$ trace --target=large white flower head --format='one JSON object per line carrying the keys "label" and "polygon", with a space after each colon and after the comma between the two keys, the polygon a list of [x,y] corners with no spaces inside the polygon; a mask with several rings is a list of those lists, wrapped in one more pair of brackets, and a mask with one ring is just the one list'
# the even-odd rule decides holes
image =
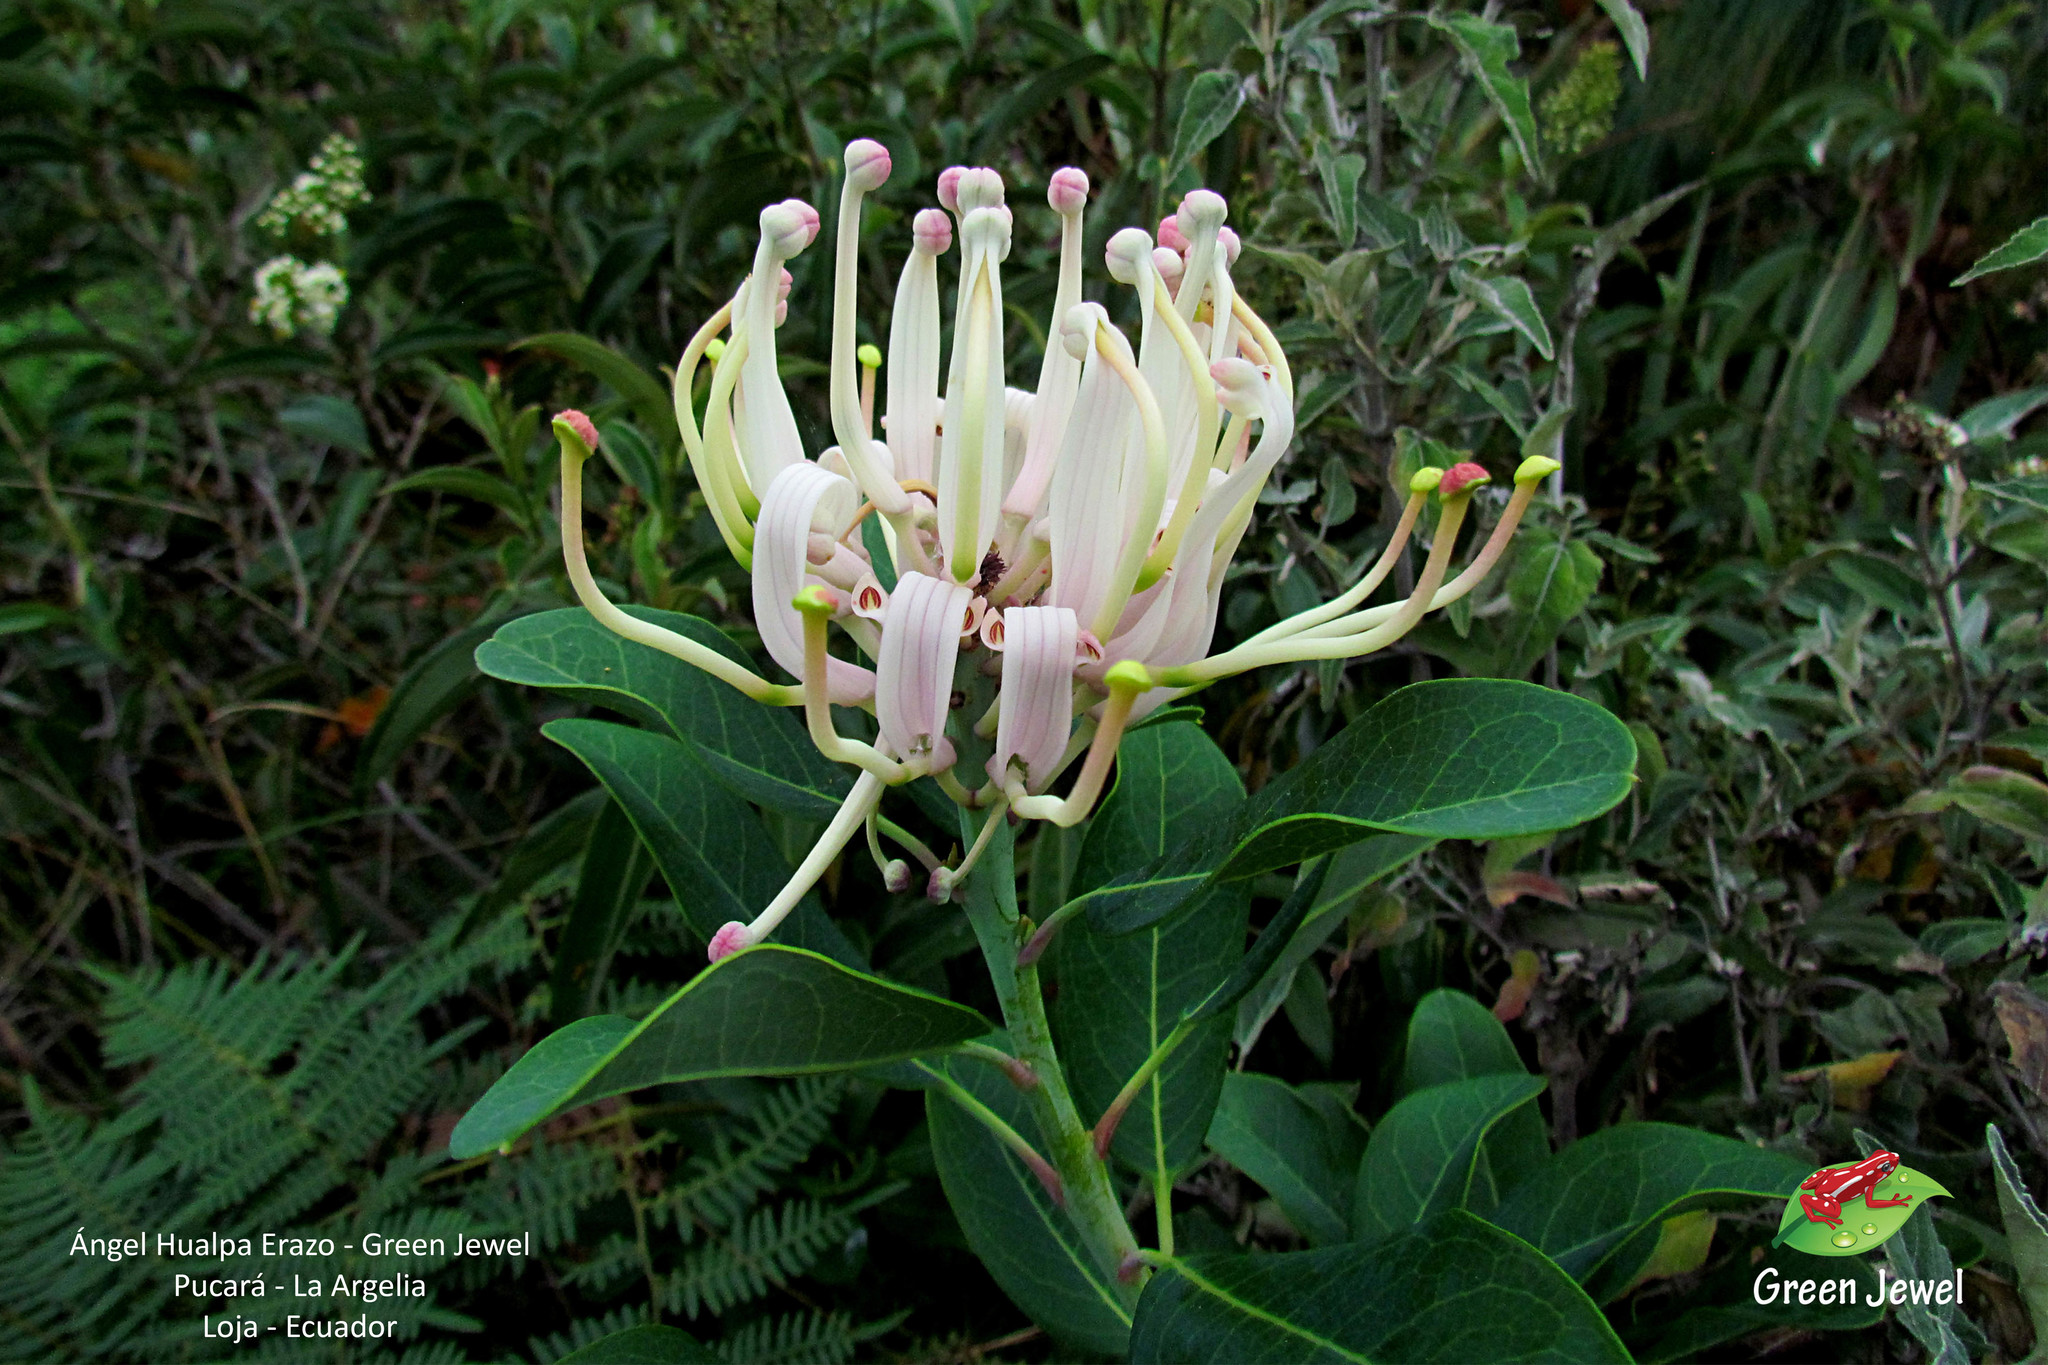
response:
{"label": "large white flower head", "polygon": [[[1152,236],[1126,227],[1107,242],[1109,280],[1136,295],[1137,346],[1083,290],[1082,241],[1088,177],[1072,167],[1053,175],[1046,195],[1062,226],[1056,294],[1035,389],[1012,388],[1006,366],[1002,270],[1014,229],[1002,179],[989,168],[951,168],[938,179],[939,207],[917,213],[889,324],[881,439],[875,433],[876,349],[857,345],[856,280],[862,199],[888,179],[889,153],[866,139],[848,145],[838,225],[829,386],[834,445],[810,457],[778,373],[776,342],[791,280],[783,265],[815,241],[819,214],[797,199],[764,208],[753,272],[687,346],[675,370],[675,411],[696,477],[728,548],[752,573],[755,616],[767,651],[798,683],[777,686],[696,643],[623,614],[599,594],[583,560],[579,472],[596,439],[581,413],[562,413],[565,553],[580,600],[610,628],[704,668],[767,703],[804,706],[811,736],[825,754],[862,770],[851,797],[789,886],[752,925],[729,924],[712,943],[712,957],[761,941],[864,823],[879,860],[874,818],[884,788],[930,775],[958,801],[1070,826],[1093,809],[1129,721],[1179,694],[1256,666],[1363,655],[1398,641],[1428,612],[1467,594],[1492,568],[1553,461],[1525,461],[1496,530],[1463,573],[1447,583],[1450,556],[1472,494],[1488,477],[1475,463],[1420,473],[1386,552],[1344,595],[1211,657],[1223,580],[1267,481],[1294,437],[1294,385],[1280,342],[1232,282],[1240,247],[1221,195],[1194,190]],[[1431,495],[1443,503],[1434,542],[1408,598],[1368,609]],[[951,354],[942,355],[939,259],[959,245]],[[872,711],[878,733],[871,743],[836,732],[833,704]],[[965,873],[979,846],[956,868],[928,862],[931,894],[942,898]],[[692,403],[695,374],[707,356],[714,360],[702,429]],[[834,629],[850,637],[863,663],[831,650]],[[1080,770],[1063,797],[1049,790],[1078,760]],[[905,864],[884,862],[892,885],[907,881]]]}

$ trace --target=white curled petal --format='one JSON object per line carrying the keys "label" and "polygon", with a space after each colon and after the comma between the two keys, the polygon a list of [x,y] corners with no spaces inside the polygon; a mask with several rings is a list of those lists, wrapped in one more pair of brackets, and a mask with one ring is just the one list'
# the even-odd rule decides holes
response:
{"label": "white curled petal", "polygon": [[903,574],[887,602],[876,674],[876,713],[883,742],[900,759],[932,753],[934,770],[952,762],[952,746],[945,736],[963,623],[973,600],[969,588],[913,572]]}
{"label": "white curled petal", "polygon": [[1006,782],[1012,758],[1023,764],[1028,792],[1041,792],[1057,775],[1059,761],[1067,750],[1073,718],[1073,666],[1080,629],[1075,612],[1061,606],[1014,607],[1004,613],[1004,647],[1001,681],[1002,700],[995,751],[988,764],[989,776],[1000,785]]}
{"label": "white curled petal", "polygon": [[887,363],[886,415],[884,425],[895,456],[895,477],[904,480],[933,481],[940,408],[941,326],[937,257],[950,246],[952,232],[944,213],[926,209],[915,219],[914,248],[901,276],[892,310]]}
{"label": "white curled petal", "polygon": [[[760,219],[761,236],[742,314],[736,316],[737,328],[744,328],[749,348],[741,370],[735,406],[739,451],[752,488],[765,489],[780,471],[803,458],[801,436],[778,373],[775,331],[783,262],[800,252],[816,233],[817,214],[799,201],[791,200],[763,209]],[[764,280],[776,284],[774,289],[754,287]]]}
{"label": "white curled petal", "polygon": [[[808,462],[800,461],[777,474],[764,495],[756,534],[752,580],[754,614],[764,645],[776,662],[800,680],[804,676],[803,618],[791,603],[799,591],[820,577],[808,557],[813,533],[836,540],[850,523],[859,499],[852,482]],[[868,669],[834,658],[828,665],[827,689],[833,703],[857,703],[874,693],[875,677]]]}
{"label": "white curled petal", "polygon": [[[1047,516],[1053,569],[1050,587],[1052,603],[1073,610],[1082,621],[1092,621],[1106,599],[1123,546],[1126,519],[1125,466],[1134,435],[1137,414],[1126,385],[1091,346],[1082,365],[1080,385],[1052,478]],[[1098,305],[1081,305],[1074,310],[1067,335],[1083,328],[1091,343],[1100,312]]]}
{"label": "white curled petal", "polygon": [[1292,406],[1279,387],[1258,370],[1241,361],[1227,361],[1215,367],[1229,397],[1233,386],[1241,392],[1237,399],[1262,415],[1264,425],[1258,443],[1244,463],[1227,475],[1212,475],[1210,490],[1189,529],[1169,576],[1174,585],[1170,598],[1154,609],[1167,612],[1159,633],[1147,656],[1148,662],[1170,665],[1190,662],[1203,656],[1214,633],[1223,579],[1252,502],[1291,442],[1294,426]]}

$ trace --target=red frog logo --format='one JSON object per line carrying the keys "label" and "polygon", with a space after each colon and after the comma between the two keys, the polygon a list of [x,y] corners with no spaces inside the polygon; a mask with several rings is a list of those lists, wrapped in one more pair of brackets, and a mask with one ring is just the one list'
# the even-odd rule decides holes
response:
{"label": "red frog logo", "polygon": [[1876,1187],[1899,1167],[1897,1154],[1879,1150],[1858,1163],[1820,1169],[1801,1183],[1799,1199],[1809,1221],[1839,1228],[1842,1222],[1842,1205],[1860,1197],[1870,1209],[1907,1205],[1914,1196],[1908,1195],[1886,1201],[1873,1196]]}

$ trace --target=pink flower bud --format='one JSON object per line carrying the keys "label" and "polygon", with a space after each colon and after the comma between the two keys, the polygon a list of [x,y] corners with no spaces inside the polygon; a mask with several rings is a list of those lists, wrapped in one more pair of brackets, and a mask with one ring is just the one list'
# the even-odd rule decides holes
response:
{"label": "pink flower bud", "polygon": [[859,193],[872,192],[886,182],[892,170],[891,154],[881,143],[868,139],[858,139],[848,144],[844,153],[844,165],[849,186]]}
{"label": "pink flower bud", "polygon": [[598,444],[598,435],[591,420],[580,410],[566,409],[555,414],[553,421],[567,424],[582,441],[586,447],[594,450]]}
{"label": "pink flower bud", "polygon": [[707,955],[709,960],[714,963],[751,945],[749,932],[746,925],[737,921],[730,921],[721,927],[713,936],[708,947]]}
{"label": "pink flower bud", "polygon": [[944,254],[950,247],[953,234],[951,221],[946,212],[934,209],[923,209],[916,214],[913,223],[915,248],[932,255]]}
{"label": "pink flower bud", "polygon": [[1090,184],[1087,175],[1078,168],[1066,167],[1055,172],[1051,179],[1048,190],[1048,202],[1055,211],[1063,216],[1082,212],[1089,194]]}
{"label": "pink flower bud", "polygon": [[1484,467],[1474,462],[1467,461],[1456,464],[1446,471],[1438,488],[1440,497],[1447,498],[1466,492],[1478,485],[1482,485],[1490,481],[1490,476]]}
{"label": "pink flower bud", "polygon": [[1185,260],[1179,253],[1164,246],[1154,247],[1152,254],[1154,266],[1166,284],[1170,293],[1177,292],[1178,285],[1185,272]]}
{"label": "pink flower bud", "polygon": [[1238,233],[1227,226],[1219,229],[1218,239],[1223,248],[1227,266],[1234,266],[1241,254],[1242,242]]}
{"label": "pink flower bud", "polygon": [[949,212],[959,212],[958,188],[961,177],[966,173],[967,167],[953,166],[942,171],[937,182],[937,196],[942,206]]}
{"label": "pink flower bud", "polygon": [[1158,238],[1160,245],[1177,253],[1184,253],[1188,248],[1190,242],[1182,232],[1175,216],[1169,215],[1160,220]]}

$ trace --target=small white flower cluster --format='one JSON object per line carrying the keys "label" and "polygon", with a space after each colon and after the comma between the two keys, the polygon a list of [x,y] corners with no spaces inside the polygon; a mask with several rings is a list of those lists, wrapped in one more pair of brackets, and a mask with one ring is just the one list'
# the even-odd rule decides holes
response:
{"label": "small white flower cluster", "polygon": [[256,220],[259,228],[282,237],[299,230],[316,237],[335,237],[346,230],[346,211],[370,200],[363,181],[364,162],[355,143],[341,134],[329,135],[309,163],[309,170],[297,176],[290,187],[279,192]]}
{"label": "small white flower cluster", "polygon": [[255,292],[248,312],[251,322],[267,325],[279,339],[288,338],[304,328],[324,336],[331,334],[349,295],[344,273],[335,265],[325,262],[309,264],[291,255],[280,255],[265,262],[254,274]]}

